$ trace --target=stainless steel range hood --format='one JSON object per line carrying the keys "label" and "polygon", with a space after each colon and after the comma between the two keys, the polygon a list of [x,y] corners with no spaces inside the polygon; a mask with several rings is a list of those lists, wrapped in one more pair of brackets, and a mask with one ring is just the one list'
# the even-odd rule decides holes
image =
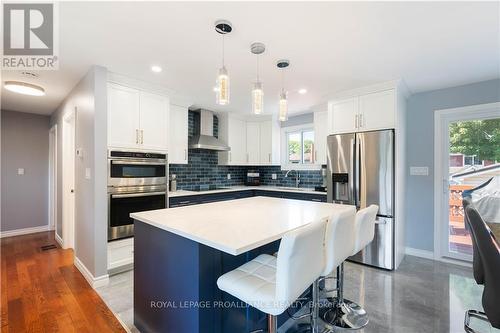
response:
{"label": "stainless steel range hood", "polygon": [[199,125],[195,128],[194,135],[189,138],[189,148],[199,149],[203,149],[221,151],[229,151],[230,147],[226,144],[213,136],[213,114],[211,111],[200,109],[202,110],[196,111],[200,113],[200,118]]}

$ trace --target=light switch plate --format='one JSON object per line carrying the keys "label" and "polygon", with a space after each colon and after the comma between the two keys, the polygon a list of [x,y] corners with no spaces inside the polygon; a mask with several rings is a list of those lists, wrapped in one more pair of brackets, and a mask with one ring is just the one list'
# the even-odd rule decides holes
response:
{"label": "light switch plate", "polygon": [[91,169],[89,168],[85,168],[85,179],[90,180],[91,178]]}
{"label": "light switch plate", "polygon": [[17,173],[19,175],[24,175],[25,173],[25,169],[23,168],[18,168]]}
{"label": "light switch plate", "polygon": [[227,179],[230,180],[231,180],[231,174],[228,173],[227,175]]}
{"label": "light switch plate", "polygon": [[427,167],[410,167],[410,175],[417,176],[428,176],[429,174],[429,168]]}
{"label": "light switch plate", "polygon": [[272,175],[272,180],[276,180],[277,179],[277,175],[278,174],[274,173]]}

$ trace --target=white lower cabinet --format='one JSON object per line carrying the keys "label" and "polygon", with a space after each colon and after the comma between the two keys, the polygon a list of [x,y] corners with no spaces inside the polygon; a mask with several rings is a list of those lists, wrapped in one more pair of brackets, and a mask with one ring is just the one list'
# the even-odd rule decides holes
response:
{"label": "white lower cabinet", "polygon": [[126,239],[113,241],[108,243],[108,270],[112,270],[117,269],[131,265],[134,261],[134,238],[128,238]]}

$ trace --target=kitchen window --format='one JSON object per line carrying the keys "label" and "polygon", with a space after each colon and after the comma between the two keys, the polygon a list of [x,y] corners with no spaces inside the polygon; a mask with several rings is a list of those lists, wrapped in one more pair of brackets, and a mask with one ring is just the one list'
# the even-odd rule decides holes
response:
{"label": "kitchen window", "polygon": [[314,132],[312,124],[307,124],[307,125],[282,128],[282,169],[317,169],[314,159]]}

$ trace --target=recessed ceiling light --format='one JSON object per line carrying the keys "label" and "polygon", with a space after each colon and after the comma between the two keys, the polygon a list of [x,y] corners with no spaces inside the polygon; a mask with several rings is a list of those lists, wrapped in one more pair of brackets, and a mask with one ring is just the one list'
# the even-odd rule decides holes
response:
{"label": "recessed ceiling light", "polygon": [[303,88],[298,90],[299,94],[306,94],[307,93],[307,89]]}
{"label": "recessed ceiling light", "polygon": [[151,68],[152,71],[156,73],[160,73],[162,70],[163,69],[159,66],[155,65],[154,64]]}
{"label": "recessed ceiling light", "polygon": [[22,94],[36,96],[41,96],[45,95],[45,90],[41,87],[36,85],[18,81],[5,81],[4,86],[7,90],[17,93]]}

